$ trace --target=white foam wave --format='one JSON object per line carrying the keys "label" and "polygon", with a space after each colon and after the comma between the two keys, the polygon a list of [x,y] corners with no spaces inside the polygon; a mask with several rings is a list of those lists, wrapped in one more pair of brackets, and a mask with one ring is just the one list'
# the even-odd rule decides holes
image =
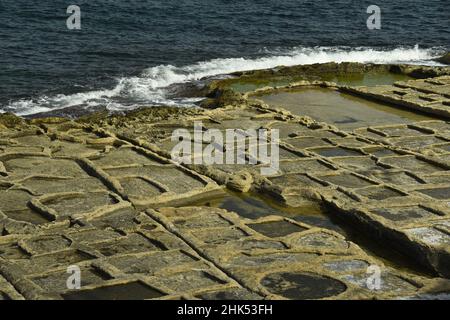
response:
{"label": "white foam wave", "polygon": [[4,110],[12,111],[20,115],[27,115],[50,110],[78,106],[86,108],[103,105],[112,110],[123,110],[130,109],[143,105],[176,105],[181,106],[192,105],[195,100],[189,99],[169,99],[167,93],[167,87],[174,84],[188,82],[211,76],[240,71],[271,68],[283,65],[288,66],[332,62],[390,63],[403,63],[427,65],[439,65],[431,59],[436,58],[441,53],[440,49],[423,49],[416,46],[412,48],[399,48],[387,50],[368,48],[325,47],[309,48],[295,48],[290,50],[266,52],[264,56],[250,59],[244,58],[215,59],[182,67],[178,67],[171,65],[162,65],[146,69],[139,76],[122,78],[117,80],[117,84],[113,89],[93,91],[67,95],[61,94],[51,97],[45,96],[32,100],[21,100],[10,103]]}

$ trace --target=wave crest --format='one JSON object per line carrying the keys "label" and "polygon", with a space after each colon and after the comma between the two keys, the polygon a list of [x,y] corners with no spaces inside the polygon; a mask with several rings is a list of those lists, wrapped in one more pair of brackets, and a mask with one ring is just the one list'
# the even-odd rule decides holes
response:
{"label": "wave crest", "polygon": [[344,47],[323,47],[307,48],[299,47],[288,50],[278,50],[266,51],[260,58],[237,58],[215,59],[181,67],[170,65],[161,65],[145,69],[139,76],[121,78],[117,80],[117,85],[111,89],[85,92],[68,95],[60,94],[53,96],[43,96],[36,99],[15,101],[2,108],[3,112],[8,111],[21,115],[28,115],[36,113],[71,107],[89,108],[96,106],[105,106],[110,110],[123,110],[132,109],[144,105],[167,105],[190,106],[197,100],[192,98],[180,99],[172,99],[168,97],[168,86],[185,83],[216,75],[227,74],[233,72],[272,68],[282,65],[286,66],[333,62],[387,63],[396,64],[402,63],[428,65],[440,65],[432,60],[442,53],[441,48],[423,49],[416,46],[412,48],[379,49],[363,47],[356,48]]}

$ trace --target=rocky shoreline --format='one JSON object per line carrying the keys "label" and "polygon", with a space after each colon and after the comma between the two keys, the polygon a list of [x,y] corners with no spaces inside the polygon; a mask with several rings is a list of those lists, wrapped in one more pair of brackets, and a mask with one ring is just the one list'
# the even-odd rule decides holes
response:
{"label": "rocky shoreline", "polygon": [[446,54],[445,55],[438,59],[436,60],[439,62],[445,64],[450,64],[450,52]]}
{"label": "rocky shoreline", "polygon": [[[65,299],[119,297],[120,290],[127,289],[130,298],[143,299],[418,299],[450,297],[450,67],[427,67],[403,65],[367,65],[354,63],[330,64],[289,67],[238,73],[227,79],[209,81],[198,91],[207,97],[200,108],[144,108],[123,114],[109,114],[105,111],[82,116],[75,120],[57,117],[25,119],[9,114],[0,115],[0,299]],[[278,129],[280,133],[280,172],[271,176],[262,176],[259,169],[264,165],[181,165],[171,160],[172,132],[180,128],[192,131],[196,121],[201,121],[205,129]],[[320,206],[341,224],[373,242],[379,242],[395,255],[400,252],[416,270],[375,255],[357,240],[328,226],[326,218],[302,219],[312,205]],[[261,195],[286,210],[264,209],[255,217],[244,216],[239,207],[226,209],[209,204],[213,198],[223,197],[231,191],[242,194]],[[366,102],[376,104],[359,117],[353,109],[349,109],[349,119],[337,119],[340,108],[329,109],[329,122],[311,117],[298,101],[306,96],[325,98],[325,107],[314,103],[309,110],[326,107],[327,99],[343,99],[343,108],[352,103],[363,109]],[[68,290],[66,286],[68,265],[81,266],[83,287],[81,291]],[[368,271],[371,266],[380,267],[382,284],[376,291],[368,286]],[[361,119],[366,115],[380,117],[368,124]],[[416,112],[425,118],[415,119]]]}

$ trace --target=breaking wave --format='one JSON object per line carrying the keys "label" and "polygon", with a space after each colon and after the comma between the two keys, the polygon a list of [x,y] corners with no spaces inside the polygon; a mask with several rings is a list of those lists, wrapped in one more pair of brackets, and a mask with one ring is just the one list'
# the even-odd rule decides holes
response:
{"label": "breaking wave", "polygon": [[108,110],[126,110],[145,105],[190,106],[202,99],[190,98],[176,98],[170,97],[168,88],[172,85],[192,82],[206,77],[227,74],[232,72],[271,68],[283,65],[287,66],[331,62],[389,63],[396,64],[404,63],[426,65],[440,65],[432,60],[443,52],[439,48],[425,49],[416,46],[411,48],[379,49],[363,47],[358,48],[340,47],[327,47],[305,48],[299,47],[288,50],[264,50],[259,58],[237,58],[215,59],[180,67],[169,65],[162,65],[145,69],[139,76],[118,78],[115,87],[111,89],[83,92],[68,95],[62,94],[51,96],[44,96],[34,99],[14,101],[3,107],[1,112],[9,111],[21,115],[27,115],[71,107],[89,108],[101,106],[105,106]]}

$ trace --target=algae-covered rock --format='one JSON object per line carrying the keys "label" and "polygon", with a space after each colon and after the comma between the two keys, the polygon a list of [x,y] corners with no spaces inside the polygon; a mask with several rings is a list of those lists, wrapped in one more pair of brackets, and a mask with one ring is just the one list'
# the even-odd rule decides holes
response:
{"label": "algae-covered rock", "polygon": [[223,88],[219,87],[215,88],[213,87],[208,94],[206,99],[201,105],[201,107],[206,108],[217,108],[229,105],[239,105],[245,102],[243,99],[242,95],[228,88]]}
{"label": "algae-covered rock", "polygon": [[164,107],[156,106],[150,106],[148,107],[144,107],[122,113],[118,113],[112,114],[107,111],[103,111],[89,114],[81,117],[77,119],[77,122],[85,124],[110,125],[118,127],[123,127],[132,122],[141,122],[146,121],[153,123],[160,121],[172,119],[179,119],[189,115],[193,115],[197,112],[195,108]]}
{"label": "algae-covered rock", "polygon": [[253,178],[251,174],[247,172],[241,172],[232,176],[231,176],[227,182],[227,187],[231,189],[236,191],[245,193],[249,191],[251,188],[253,182]]}
{"label": "algae-covered rock", "polygon": [[437,61],[445,64],[450,64],[450,52],[448,52],[448,53],[441,57],[442,58],[437,59]]}
{"label": "algae-covered rock", "polygon": [[25,120],[22,118],[15,115],[11,113],[0,114],[0,128],[2,127],[11,128],[15,128],[20,127],[26,124]]}
{"label": "algae-covered rock", "polygon": [[[321,65],[285,67],[240,74],[247,81],[267,76],[248,91],[233,92],[230,82],[241,79],[233,78],[212,82],[204,104],[212,109],[195,108],[151,107],[117,113],[104,110],[72,120],[74,113],[66,120],[53,115],[22,119],[11,114],[0,115],[0,298],[52,299],[93,297],[119,299],[123,297],[139,299],[189,297],[291,299],[393,299],[397,298],[418,299],[447,297],[450,286],[449,216],[450,122],[434,118],[403,118],[397,122],[386,119],[377,124],[374,116],[366,126],[346,127],[354,118],[338,122],[316,118],[297,96],[293,96],[293,109],[286,103],[264,102],[256,93],[293,95],[305,89],[288,90],[289,86],[309,86],[331,95],[350,91],[364,99],[384,99],[392,104],[426,112],[448,109],[449,67],[395,66],[329,63]],[[195,123],[201,121],[204,130],[240,132],[247,129],[279,130],[278,138],[271,132],[272,142],[279,142],[279,171],[265,176],[261,170],[266,161],[240,163],[239,159],[211,164],[177,164],[170,155],[177,142],[170,138],[175,129],[184,129],[191,133]],[[332,84],[327,75],[362,75],[368,72],[381,77],[390,73],[414,75],[425,80],[398,81],[393,85],[355,87]],[[84,285],[91,287],[74,293],[67,291],[67,269],[68,264],[81,266]],[[380,272],[381,284],[377,290],[368,287],[369,267]],[[378,242],[384,248],[368,252],[346,235],[353,233],[363,246]],[[245,160],[254,159],[251,135],[246,133]],[[334,113],[341,115],[344,109],[332,100],[325,100]],[[140,279],[148,279],[160,289],[153,289]],[[258,139],[259,156],[266,141]],[[195,160],[203,150],[190,152]],[[402,253],[402,259],[396,259],[395,249]],[[128,276],[112,281],[118,273]]]}
{"label": "algae-covered rock", "polygon": [[48,124],[59,124],[64,123],[69,121],[69,119],[61,117],[48,117],[46,118],[36,118],[31,120],[30,123],[35,125]]}

